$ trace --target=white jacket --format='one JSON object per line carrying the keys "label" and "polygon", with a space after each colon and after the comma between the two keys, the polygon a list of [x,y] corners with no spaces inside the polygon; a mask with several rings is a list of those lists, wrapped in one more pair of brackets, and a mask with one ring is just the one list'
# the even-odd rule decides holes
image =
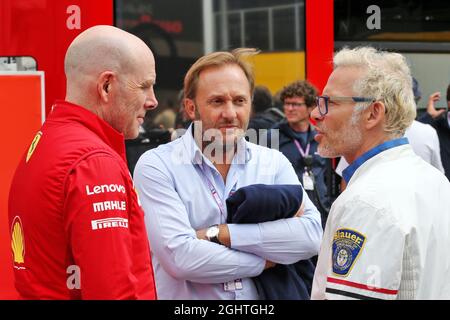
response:
{"label": "white jacket", "polygon": [[410,145],[406,144],[388,149],[377,154],[363,163],[353,174],[346,189],[333,204],[326,226],[313,283],[312,299],[450,299],[450,183],[443,174],[414,154]]}

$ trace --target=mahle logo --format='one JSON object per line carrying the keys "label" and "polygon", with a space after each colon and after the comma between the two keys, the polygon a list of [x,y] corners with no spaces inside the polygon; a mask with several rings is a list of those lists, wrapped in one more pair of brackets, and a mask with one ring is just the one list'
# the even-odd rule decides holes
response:
{"label": "mahle logo", "polygon": [[29,148],[26,159],[26,163],[28,163],[28,162],[35,150],[41,138],[43,132],[39,131],[34,138]]}
{"label": "mahle logo", "polygon": [[24,262],[25,250],[25,244],[23,231],[22,224],[20,219],[17,215],[13,221],[11,229],[11,244],[13,255],[14,263],[17,264],[23,264]]}

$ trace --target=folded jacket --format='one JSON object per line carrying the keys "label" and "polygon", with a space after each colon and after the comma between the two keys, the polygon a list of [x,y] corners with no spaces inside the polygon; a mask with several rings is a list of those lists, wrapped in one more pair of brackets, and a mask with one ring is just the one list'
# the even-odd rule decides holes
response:
{"label": "folded jacket", "polygon": [[303,199],[303,188],[299,185],[274,185],[254,184],[239,189],[226,200],[228,212],[228,223],[257,223],[277,220],[294,216],[300,207]]}
{"label": "folded jacket", "polygon": [[[254,184],[239,189],[226,200],[228,212],[227,223],[259,223],[293,217],[297,212],[303,200],[303,188],[299,185],[274,185]],[[294,264],[288,265],[276,265],[275,267],[264,270],[259,276],[253,278],[255,284],[258,290],[260,298],[264,300],[305,300],[310,298],[311,286],[315,268],[313,263],[309,260],[303,260]]]}

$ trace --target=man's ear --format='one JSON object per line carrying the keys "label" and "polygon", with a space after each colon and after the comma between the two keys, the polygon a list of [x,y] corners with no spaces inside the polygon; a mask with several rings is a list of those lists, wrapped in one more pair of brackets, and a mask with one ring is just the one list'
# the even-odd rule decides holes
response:
{"label": "man's ear", "polygon": [[185,98],[183,102],[184,102],[184,105],[185,111],[188,116],[190,120],[194,121],[196,117],[196,106],[194,101],[193,100],[189,98]]}
{"label": "man's ear", "polygon": [[384,121],[386,112],[386,108],[383,102],[379,101],[375,101],[368,107],[366,111],[364,116],[366,121],[366,127],[367,129],[371,129],[377,126],[382,122]]}
{"label": "man's ear", "polygon": [[116,77],[114,72],[110,71],[106,71],[102,73],[101,73],[98,79],[97,84],[97,89],[99,96],[102,101],[106,103],[110,100],[111,96],[111,92],[115,83]]}

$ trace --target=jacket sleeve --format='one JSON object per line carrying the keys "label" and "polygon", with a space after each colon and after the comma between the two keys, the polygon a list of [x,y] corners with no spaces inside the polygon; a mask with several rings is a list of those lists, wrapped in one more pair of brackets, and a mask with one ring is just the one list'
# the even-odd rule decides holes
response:
{"label": "jacket sleeve", "polygon": [[[255,224],[228,224],[232,248],[238,250],[254,254],[279,264],[291,264],[301,260],[309,259],[318,253],[323,232],[322,230],[320,214],[303,189],[303,200],[305,204],[304,214],[300,217],[289,218]],[[277,151],[278,163],[279,167],[275,179],[274,184],[292,184],[296,185],[300,184],[293,168],[291,164],[286,157]]]}
{"label": "jacket sleeve", "polygon": [[128,223],[129,218],[131,185],[117,159],[108,154],[91,156],[79,162],[68,175],[65,186],[65,201],[64,205],[65,225],[72,256],[80,275],[80,287],[82,299],[136,299],[136,280],[131,271],[132,266],[131,239]]}

